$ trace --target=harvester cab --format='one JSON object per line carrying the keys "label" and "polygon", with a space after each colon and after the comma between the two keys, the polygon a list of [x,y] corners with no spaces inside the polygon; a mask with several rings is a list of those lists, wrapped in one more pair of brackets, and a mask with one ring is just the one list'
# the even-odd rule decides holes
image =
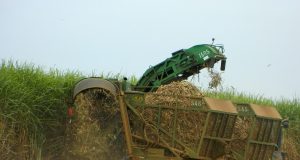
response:
{"label": "harvester cab", "polygon": [[[148,69],[139,80],[135,86],[128,83],[126,78],[122,81],[114,80],[107,80],[99,78],[87,78],[80,81],[75,85],[73,96],[75,100],[77,95],[91,89],[102,89],[107,91],[114,96],[118,104],[123,127],[122,132],[125,138],[127,154],[130,159],[138,160],[143,159],[152,160],[175,160],[192,159],[215,160],[222,158],[224,159],[247,160],[267,160],[272,159],[273,153],[278,146],[278,142],[281,141],[282,119],[280,115],[275,108],[250,104],[242,104],[234,103],[228,100],[223,100],[200,96],[191,96],[173,95],[153,92],[159,87],[170,83],[174,81],[181,81],[207,67],[213,67],[216,62],[221,61],[221,70],[225,70],[225,65],[226,59],[223,46],[219,46],[210,44],[197,45],[188,49],[183,49],[173,53],[171,57],[160,63]],[[98,96],[97,100],[101,101],[104,97]]]}

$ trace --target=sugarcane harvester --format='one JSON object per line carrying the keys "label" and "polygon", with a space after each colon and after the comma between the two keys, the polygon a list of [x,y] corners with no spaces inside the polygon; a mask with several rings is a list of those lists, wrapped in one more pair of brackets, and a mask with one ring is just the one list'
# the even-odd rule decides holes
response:
{"label": "sugarcane harvester", "polygon": [[[228,155],[233,159],[242,160],[248,160],[252,159],[261,160],[270,160],[276,151],[281,154],[280,150],[282,127],[282,119],[277,110],[272,107],[260,106],[253,104],[242,104],[234,103],[228,100],[223,100],[206,97],[197,97],[179,96],[173,97],[179,101],[170,105],[147,103],[147,96],[158,96],[163,99],[174,95],[158,94],[154,93],[161,85],[165,85],[175,81],[181,81],[186,79],[192,75],[197,74],[204,68],[212,68],[217,62],[221,61],[221,71],[225,70],[226,60],[223,45],[203,44],[194,46],[188,49],[182,49],[172,53],[171,57],[160,63],[149,68],[138,81],[135,85],[130,84],[125,77],[122,81],[110,79],[92,78],[87,78],[82,80],[77,83],[74,89],[73,98],[75,99],[76,95],[87,90],[100,88],[110,92],[115,98],[119,105],[122,121],[127,153],[129,159],[159,159],[163,160],[184,159],[216,159],[221,156]],[[248,136],[244,137],[242,147],[234,148],[229,146],[234,145],[235,140],[233,136],[237,121],[246,122],[248,127],[247,130]],[[190,125],[183,123],[178,117],[183,114],[193,115],[199,124]],[[195,131],[187,138],[181,133]],[[178,103],[183,98],[186,104]],[[164,118],[168,112],[168,119]],[[149,119],[149,113],[151,113],[151,117]],[[148,130],[149,134],[144,131]]]}

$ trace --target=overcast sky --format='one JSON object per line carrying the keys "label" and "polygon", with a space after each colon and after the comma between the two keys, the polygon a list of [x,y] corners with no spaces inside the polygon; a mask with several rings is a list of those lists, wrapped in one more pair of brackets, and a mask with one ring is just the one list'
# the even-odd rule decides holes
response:
{"label": "overcast sky", "polygon": [[[300,94],[300,57],[299,53],[300,47],[300,0],[256,0],[246,1],[238,0],[222,1],[212,0],[208,1],[194,0],[175,1],[169,0],[77,0],[0,0],[0,59],[12,59],[24,62],[31,62],[46,68],[55,67],[64,70],[68,69],[81,71],[85,73],[100,72],[122,73],[126,75],[135,75],[140,77],[147,68],[160,62],[171,56],[171,53],[183,48],[188,48],[198,44],[211,43],[211,38],[216,38],[216,43],[224,44],[226,52],[225,53],[228,58],[226,71],[223,75],[225,87],[233,87],[240,91],[276,98],[297,98]],[[204,71],[200,78],[199,85],[205,86],[208,82],[207,76]]]}

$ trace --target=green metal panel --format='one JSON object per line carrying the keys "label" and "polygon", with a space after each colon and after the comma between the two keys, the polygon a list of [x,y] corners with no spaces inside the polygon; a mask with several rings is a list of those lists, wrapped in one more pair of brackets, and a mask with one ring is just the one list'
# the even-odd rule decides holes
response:
{"label": "green metal panel", "polygon": [[160,85],[167,84],[173,81],[186,79],[190,76],[197,73],[202,69],[207,67],[211,67],[220,60],[225,60],[226,58],[223,52],[223,46],[219,46],[207,44],[197,45],[192,47],[188,49],[183,49],[173,53],[171,57],[160,63],[148,69],[139,80],[136,85],[135,90],[144,91],[144,92],[153,91],[157,89]]}

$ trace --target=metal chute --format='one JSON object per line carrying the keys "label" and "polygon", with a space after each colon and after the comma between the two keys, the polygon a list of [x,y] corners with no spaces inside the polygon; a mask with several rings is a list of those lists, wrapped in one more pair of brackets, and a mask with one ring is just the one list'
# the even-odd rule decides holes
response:
{"label": "metal chute", "polygon": [[73,99],[75,99],[76,95],[77,95],[81,92],[85,90],[95,88],[99,88],[104,89],[108,91],[115,96],[117,95],[117,87],[111,82],[107,80],[98,78],[87,78],[78,82],[75,86],[73,94]]}

